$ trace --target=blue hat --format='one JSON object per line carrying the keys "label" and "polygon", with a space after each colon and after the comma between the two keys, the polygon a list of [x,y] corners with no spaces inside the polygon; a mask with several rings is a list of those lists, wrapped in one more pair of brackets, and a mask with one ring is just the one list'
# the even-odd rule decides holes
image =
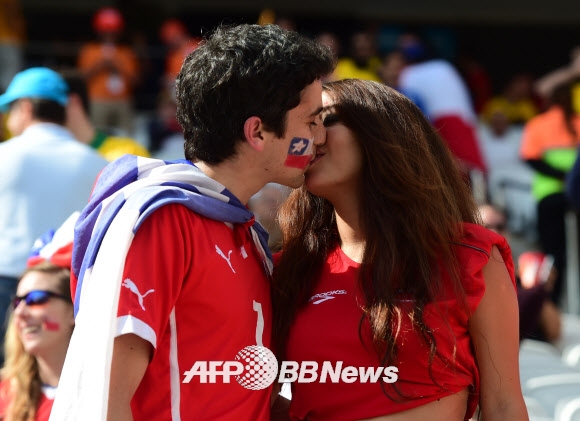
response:
{"label": "blue hat", "polygon": [[54,101],[64,106],[68,101],[68,86],[62,77],[56,72],[48,68],[42,67],[37,67],[25,70],[16,74],[9,85],[5,93],[0,96],[0,111],[3,112],[7,111],[10,104],[16,100],[23,98],[36,98],[50,100]]}

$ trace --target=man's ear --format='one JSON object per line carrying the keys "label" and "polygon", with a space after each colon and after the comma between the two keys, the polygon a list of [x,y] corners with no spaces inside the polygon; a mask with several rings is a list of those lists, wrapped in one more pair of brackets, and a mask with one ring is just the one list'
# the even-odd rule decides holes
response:
{"label": "man's ear", "polygon": [[260,118],[256,116],[252,116],[247,119],[244,124],[244,131],[245,139],[252,148],[258,151],[263,151],[265,142],[264,133],[264,127],[262,122]]}
{"label": "man's ear", "polygon": [[26,113],[30,115],[32,115],[33,107],[33,105],[31,101],[27,98],[23,98],[19,100],[19,102],[18,107]]}
{"label": "man's ear", "polygon": [[18,103],[17,107],[19,108],[20,117],[24,123],[26,125],[30,124],[35,118],[33,114],[34,107],[31,101],[27,98],[18,99]]}

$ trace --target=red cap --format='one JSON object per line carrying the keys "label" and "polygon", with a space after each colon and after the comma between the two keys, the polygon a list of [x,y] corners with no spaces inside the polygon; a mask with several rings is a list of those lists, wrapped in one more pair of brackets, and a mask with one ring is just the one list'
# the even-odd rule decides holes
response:
{"label": "red cap", "polygon": [[110,7],[106,7],[101,9],[96,12],[93,18],[93,28],[98,32],[118,32],[122,30],[124,25],[124,21],[122,16],[120,12],[115,8]]}

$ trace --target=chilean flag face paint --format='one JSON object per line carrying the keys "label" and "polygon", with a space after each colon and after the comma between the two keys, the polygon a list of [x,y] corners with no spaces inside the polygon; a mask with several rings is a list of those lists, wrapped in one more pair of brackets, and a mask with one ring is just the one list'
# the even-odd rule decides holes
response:
{"label": "chilean flag face paint", "polygon": [[302,138],[294,137],[291,142],[286,160],[284,163],[285,166],[294,168],[305,169],[311,160],[313,153],[313,140]]}

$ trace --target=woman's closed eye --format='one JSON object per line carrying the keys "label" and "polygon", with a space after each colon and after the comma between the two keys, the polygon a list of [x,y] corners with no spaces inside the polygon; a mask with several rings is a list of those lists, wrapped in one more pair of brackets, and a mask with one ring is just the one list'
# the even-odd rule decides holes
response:
{"label": "woman's closed eye", "polygon": [[330,126],[340,121],[339,116],[336,114],[327,114],[327,115],[323,117],[323,125],[326,127]]}

